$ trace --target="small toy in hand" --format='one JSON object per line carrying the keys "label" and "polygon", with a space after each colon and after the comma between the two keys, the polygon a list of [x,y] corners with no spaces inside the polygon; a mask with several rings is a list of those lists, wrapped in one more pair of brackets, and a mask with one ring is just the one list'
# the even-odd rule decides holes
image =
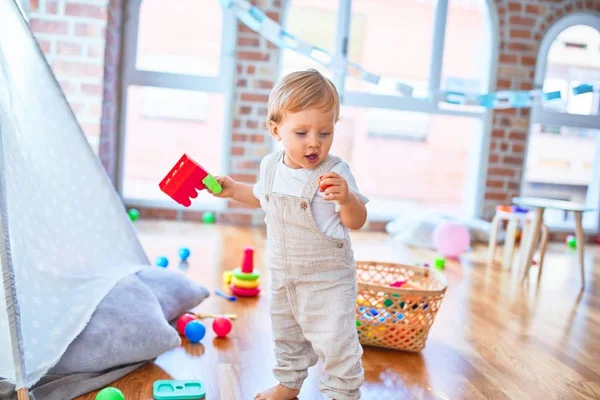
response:
{"label": "small toy in hand", "polygon": [[322,184],[323,176],[320,176],[319,179],[319,188],[320,192],[324,192],[325,190],[334,185],[330,185]]}
{"label": "small toy in hand", "polygon": [[180,159],[159,184],[161,190],[180,204],[186,207],[190,207],[192,198],[196,198],[198,194],[197,190],[210,189],[213,193],[217,194],[221,193],[222,188],[218,181],[200,165],[184,154]]}

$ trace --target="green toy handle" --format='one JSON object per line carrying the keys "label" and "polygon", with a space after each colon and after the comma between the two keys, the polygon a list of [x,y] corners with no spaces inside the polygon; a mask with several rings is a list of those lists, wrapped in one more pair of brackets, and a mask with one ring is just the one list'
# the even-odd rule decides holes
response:
{"label": "green toy handle", "polygon": [[222,190],[221,186],[215,178],[210,174],[208,174],[202,181],[203,184],[212,192],[216,194],[220,194]]}

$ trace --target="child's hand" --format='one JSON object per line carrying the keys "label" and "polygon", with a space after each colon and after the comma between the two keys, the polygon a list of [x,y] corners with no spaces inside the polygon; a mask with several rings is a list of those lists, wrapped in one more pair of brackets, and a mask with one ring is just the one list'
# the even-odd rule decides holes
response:
{"label": "child's hand", "polygon": [[340,206],[342,206],[350,202],[352,196],[349,190],[346,180],[338,174],[333,172],[330,172],[320,177],[319,181],[320,191],[325,193],[325,200],[337,201]]}
{"label": "child's hand", "polygon": [[232,198],[235,194],[236,182],[231,177],[227,176],[220,177],[216,176],[215,178],[222,187],[222,191],[218,194],[216,194],[207,188],[207,191],[216,197],[223,198]]}

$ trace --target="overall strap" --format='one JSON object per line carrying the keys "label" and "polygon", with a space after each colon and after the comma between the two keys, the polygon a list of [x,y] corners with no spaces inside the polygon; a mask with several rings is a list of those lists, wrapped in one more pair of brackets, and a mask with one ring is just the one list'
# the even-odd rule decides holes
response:
{"label": "overall strap", "polygon": [[272,191],[277,166],[284,154],[284,150],[281,150],[266,157],[269,157],[266,162],[265,169],[265,175],[264,190],[265,194],[270,194]]}
{"label": "overall strap", "polygon": [[319,187],[319,177],[330,171],[336,165],[342,161],[340,157],[328,155],[326,159],[322,161],[320,165],[315,168],[309,178],[305,186],[301,197],[311,200],[316,193]]}

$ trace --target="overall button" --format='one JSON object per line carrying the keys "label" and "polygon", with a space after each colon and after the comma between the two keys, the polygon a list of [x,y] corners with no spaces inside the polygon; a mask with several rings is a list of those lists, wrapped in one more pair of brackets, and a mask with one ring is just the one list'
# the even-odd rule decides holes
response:
{"label": "overall button", "polygon": [[343,243],[339,243],[338,242],[337,247],[341,249],[342,247],[343,249],[344,244]]}
{"label": "overall button", "polygon": [[266,194],[265,197],[266,201],[269,201],[269,194]]}
{"label": "overall button", "polygon": [[300,205],[300,206],[302,210],[306,210],[308,206],[307,202],[303,201],[302,201]]}

